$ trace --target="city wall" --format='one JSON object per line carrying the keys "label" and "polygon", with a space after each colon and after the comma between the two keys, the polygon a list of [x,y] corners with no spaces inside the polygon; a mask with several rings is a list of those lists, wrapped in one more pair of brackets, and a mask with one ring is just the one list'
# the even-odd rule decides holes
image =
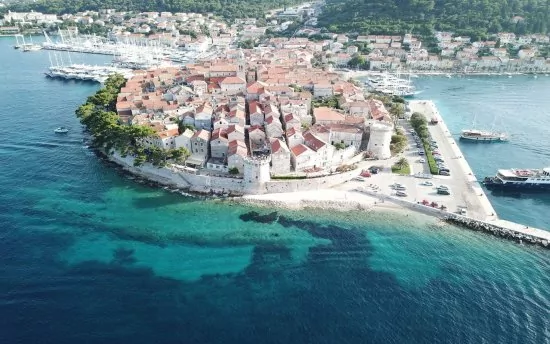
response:
{"label": "city wall", "polygon": [[250,183],[240,178],[222,177],[207,175],[195,174],[168,167],[160,168],[147,164],[137,167],[133,167],[133,157],[123,157],[116,153],[109,156],[109,160],[121,166],[124,170],[152,181],[177,188],[188,189],[189,191],[201,193],[215,193],[236,195],[253,194],[280,193],[313,190],[332,187],[343,183],[355,177],[359,174],[359,170],[354,170],[347,172],[321,177],[302,179],[278,180],[272,180],[265,183]]}

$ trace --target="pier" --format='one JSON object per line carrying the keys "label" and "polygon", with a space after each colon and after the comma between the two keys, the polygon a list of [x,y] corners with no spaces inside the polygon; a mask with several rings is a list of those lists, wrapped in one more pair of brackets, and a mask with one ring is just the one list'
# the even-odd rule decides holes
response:
{"label": "pier", "polygon": [[474,229],[481,229],[491,232],[503,234],[521,240],[527,238],[533,242],[539,242],[546,247],[550,241],[550,232],[516,223],[500,219],[497,214],[460,149],[433,102],[429,101],[416,100],[409,103],[412,112],[418,112],[424,114],[429,122],[433,118],[438,119],[438,124],[429,126],[429,130],[432,137],[438,144],[440,153],[444,158],[451,171],[451,176],[434,176],[433,182],[448,185],[452,192],[451,197],[455,198],[458,205],[462,204],[468,210],[468,216],[459,216],[453,213],[453,209],[449,209],[451,213],[446,217],[451,222],[467,226]]}

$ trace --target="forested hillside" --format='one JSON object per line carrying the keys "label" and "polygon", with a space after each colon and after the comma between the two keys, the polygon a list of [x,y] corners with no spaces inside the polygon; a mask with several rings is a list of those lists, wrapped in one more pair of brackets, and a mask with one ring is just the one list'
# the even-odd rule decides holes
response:
{"label": "forested hillside", "polygon": [[73,13],[85,10],[95,10],[107,8],[111,8],[123,11],[159,11],[182,12],[194,12],[198,13],[213,12],[218,15],[228,18],[257,17],[262,16],[265,10],[274,8],[283,7],[284,4],[289,5],[304,2],[299,0],[185,0],[35,0],[37,1],[17,4],[11,7],[11,11],[26,11],[33,10],[45,13],[54,13],[58,14],[67,13]]}
{"label": "forested hillside", "polygon": [[519,34],[530,33],[546,33],[550,28],[550,0],[327,0],[327,4],[319,20],[319,24],[328,27],[329,31],[348,32],[352,31],[375,34],[382,33],[401,33],[433,28],[437,30],[450,30],[462,34],[477,36],[503,31],[511,31]]}

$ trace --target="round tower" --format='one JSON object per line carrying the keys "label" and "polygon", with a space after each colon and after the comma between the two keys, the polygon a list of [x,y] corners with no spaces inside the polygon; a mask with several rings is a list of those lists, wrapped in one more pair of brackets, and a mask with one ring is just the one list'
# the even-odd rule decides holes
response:
{"label": "round tower", "polygon": [[369,126],[370,130],[370,135],[367,147],[367,151],[371,152],[373,156],[379,159],[387,159],[391,158],[391,154],[390,147],[391,139],[393,132],[393,128],[389,125],[381,123],[373,123]]}
{"label": "round tower", "polygon": [[255,185],[259,185],[266,182],[270,181],[270,164],[271,156],[264,156],[260,157],[244,157],[244,168],[243,175],[245,183],[250,186]]}

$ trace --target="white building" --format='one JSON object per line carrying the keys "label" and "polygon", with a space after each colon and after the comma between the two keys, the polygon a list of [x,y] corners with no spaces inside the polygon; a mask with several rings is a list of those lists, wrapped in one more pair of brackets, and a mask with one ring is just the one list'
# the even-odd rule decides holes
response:
{"label": "white building", "polygon": [[191,138],[193,137],[194,133],[191,129],[186,129],[182,134],[174,138],[175,144],[175,148],[186,148],[190,153],[191,151]]}
{"label": "white building", "polygon": [[290,173],[291,169],[291,156],[290,151],[286,144],[281,139],[275,138],[270,139],[271,151],[271,173],[274,175],[280,175]]}

